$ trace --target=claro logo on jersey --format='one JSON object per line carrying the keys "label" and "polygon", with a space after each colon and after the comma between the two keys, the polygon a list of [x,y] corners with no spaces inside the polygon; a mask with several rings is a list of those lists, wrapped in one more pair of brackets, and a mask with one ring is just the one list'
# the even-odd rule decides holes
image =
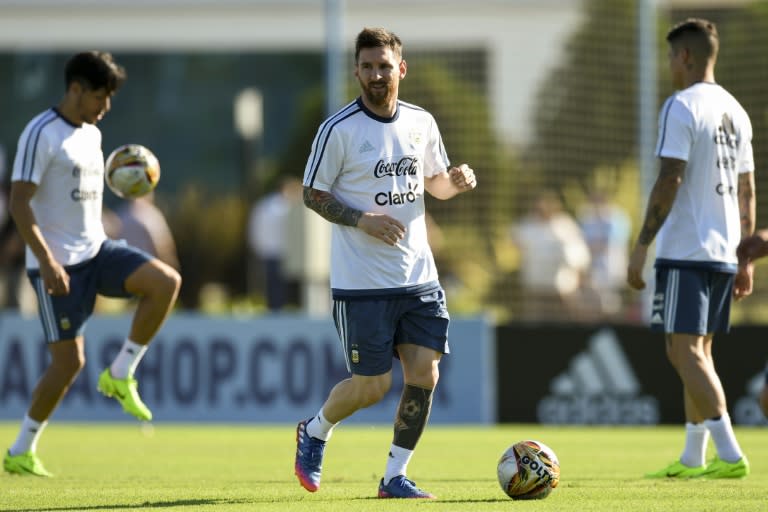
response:
{"label": "claro logo on jersey", "polygon": [[85,164],[75,165],[72,170],[72,177],[79,183],[75,184],[78,188],[73,189],[70,193],[71,199],[76,202],[93,201],[101,200],[102,194],[100,190],[86,188],[90,185],[92,187],[94,182],[100,182],[103,178],[103,168],[96,163],[92,164]]}
{"label": "claro logo on jersey", "polygon": [[374,171],[374,176],[377,178],[381,178],[389,176],[413,176],[417,175],[419,166],[419,161],[417,157],[406,156],[395,162],[386,162],[383,160],[379,160],[375,166]]}
{"label": "claro logo on jersey", "polygon": [[375,195],[375,203],[380,206],[391,205],[401,205],[407,203],[413,203],[420,197],[421,193],[419,192],[417,183],[408,183],[408,191],[404,192],[390,191],[384,192],[380,192]]}
{"label": "claro logo on jersey", "polygon": [[72,200],[76,202],[92,201],[96,200],[100,200],[101,196],[101,191],[95,190],[73,189],[70,194]]}

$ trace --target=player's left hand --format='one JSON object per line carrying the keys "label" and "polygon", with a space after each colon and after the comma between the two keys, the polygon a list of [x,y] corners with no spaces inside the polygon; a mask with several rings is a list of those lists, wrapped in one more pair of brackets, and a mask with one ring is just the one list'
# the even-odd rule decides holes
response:
{"label": "player's left hand", "polygon": [[748,296],[752,293],[753,289],[754,265],[750,262],[743,264],[739,264],[737,272],[735,276],[733,290],[733,296],[736,301],[738,301]]}
{"label": "player's left hand", "polygon": [[758,230],[751,236],[742,239],[737,249],[737,255],[740,263],[745,263],[764,256],[768,253],[768,230]]}
{"label": "player's left hand", "polygon": [[476,187],[477,183],[476,177],[473,170],[466,164],[462,164],[458,167],[453,167],[449,169],[449,175],[453,184],[462,192],[468,191],[473,189]]}

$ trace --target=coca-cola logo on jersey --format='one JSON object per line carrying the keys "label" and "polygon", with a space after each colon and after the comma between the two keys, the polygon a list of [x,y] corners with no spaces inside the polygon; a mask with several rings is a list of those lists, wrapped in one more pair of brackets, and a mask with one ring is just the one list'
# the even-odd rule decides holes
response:
{"label": "coca-cola logo on jersey", "polygon": [[406,156],[395,162],[386,162],[383,160],[379,160],[375,166],[374,171],[374,176],[377,178],[381,178],[387,176],[396,176],[417,175],[419,163],[418,158],[414,157]]}

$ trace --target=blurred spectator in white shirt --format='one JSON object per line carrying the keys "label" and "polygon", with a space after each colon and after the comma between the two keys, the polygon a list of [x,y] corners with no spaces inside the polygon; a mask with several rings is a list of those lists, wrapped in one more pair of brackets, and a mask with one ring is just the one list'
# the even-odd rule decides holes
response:
{"label": "blurred spectator in white shirt", "polygon": [[521,261],[520,276],[523,294],[521,308],[523,320],[533,322],[572,322],[581,320],[579,299],[581,279],[588,268],[590,260],[589,251],[576,221],[563,210],[561,201],[553,191],[543,191],[535,200],[533,210],[512,229],[512,238],[520,253]]}
{"label": "blurred spectator in white shirt", "polygon": [[293,178],[286,178],[280,184],[279,188],[255,203],[251,210],[248,225],[248,245],[251,252],[260,263],[262,275],[260,281],[264,283],[264,290],[267,306],[270,311],[279,311],[287,304],[298,304],[298,284],[295,279],[288,275],[285,268],[287,224],[288,215],[294,204],[301,201],[302,185],[300,180]]}
{"label": "blurred spectator in white shirt", "polygon": [[586,299],[592,304],[596,319],[613,318],[621,314],[623,307],[622,295],[626,282],[626,270],[628,263],[628,247],[631,228],[629,217],[623,209],[609,201],[607,195],[599,190],[590,195],[590,201],[578,218],[591,256],[591,263],[587,279],[585,283]]}

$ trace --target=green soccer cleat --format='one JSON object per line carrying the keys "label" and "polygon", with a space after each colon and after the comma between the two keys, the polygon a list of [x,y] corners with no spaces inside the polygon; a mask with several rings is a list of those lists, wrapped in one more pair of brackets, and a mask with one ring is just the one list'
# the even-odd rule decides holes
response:
{"label": "green soccer cleat", "polygon": [[7,452],[3,460],[3,466],[5,471],[12,474],[27,475],[31,475],[43,477],[53,477],[53,474],[47,471],[38,457],[33,452],[27,452],[14,456]]}
{"label": "green soccer cleat", "polygon": [[707,467],[705,466],[691,467],[683,464],[678,460],[665,467],[657,472],[647,473],[644,478],[693,478],[701,476]]}
{"label": "green soccer cleat", "polygon": [[131,377],[124,379],[116,379],[112,377],[109,368],[106,368],[99,377],[97,386],[97,390],[106,396],[114,398],[119,401],[125,411],[140,420],[149,421],[152,419],[152,413],[142,401],[138,393],[138,388],[137,381]]}
{"label": "green soccer cleat", "polygon": [[712,479],[733,478],[744,478],[749,474],[750,470],[746,456],[742,456],[738,461],[731,463],[722,460],[715,456],[708,464],[703,472],[698,476],[702,478]]}

